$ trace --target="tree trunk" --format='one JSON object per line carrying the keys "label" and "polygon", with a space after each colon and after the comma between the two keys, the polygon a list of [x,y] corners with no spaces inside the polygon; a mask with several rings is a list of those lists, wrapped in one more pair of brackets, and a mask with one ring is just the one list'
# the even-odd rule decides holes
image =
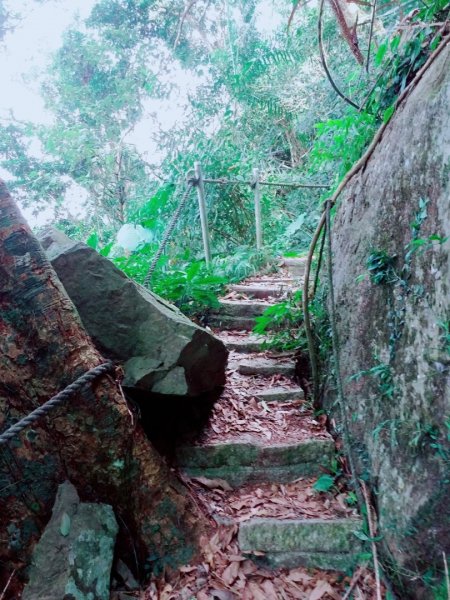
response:
{"label": "tree trunk", "polygon": [[[153,449],[129,409],[118,385],[111,376],[102,376],[83,391],[25,430],[6,445],[0,447],[0,592],[13,569],[21,570],[29,560],[32,549],[49,517],[58,484],[67,479],[74,484],[83,500],[106,503],[113,506],[121,529],[119,552],[132,569],[141,577],[145,569],[186,561],[195,550],[198,518],[186,497],[184,488],[174,479],[158,453]],[[76,311],[39,245],[15,205],[4,184],[0,180],[0,428],[1,432],[43,403],[91,368],[104,362],[83,328]],[[17,577],[10,588],[17,595]]]}

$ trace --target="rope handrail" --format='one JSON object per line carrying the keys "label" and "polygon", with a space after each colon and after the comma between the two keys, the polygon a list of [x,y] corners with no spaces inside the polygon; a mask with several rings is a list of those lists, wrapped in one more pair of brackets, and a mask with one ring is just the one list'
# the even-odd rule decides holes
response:
{"label": "rope handrail", "polygon": [[88,383],[95,380],[99,376],[114,370],[114,365],[110,360],[89,370],[64,389],[42,405],[34,410],[5,431],[0,434],[0,445],[7,443],[21,432],[25,428],[50,412],[54,408],[59,405],[79,391]]}
{"label": "rope handrail", "polygon": [[[296,182],[287,182],[261,181],[257,176],[250,180],[236,180],[221,178],[204,178],[202,171],[200,162],[196,162],[194,170],[189,172],[187,176],[187,187],[176,210],[173,215],[165,231],[161,242],[151,262],[143,281],[143,286],[151,290],[151,280],[159,260],[164,251],[169,240],[176,226],[191,191],[195,187],[197,191],[199,199],[200,218],[202,226],[203,243],[205,252],[205,260],[208,267],[211,261],[211,253],[206,212],[205,195],[204,184],[233,185],[244,185],[249,186],[255,191],[255,208],[256,206],[259,186],[286,187],[296,189],[300,188],[311,189],[330,189],[331,186],[327,184],[312,184]],[[256,217],[256,227],[257,249],[262,248],[262,234],[261,219],[259,216],[259,223]]]}
{"label": "rope handrail", "polygon": [[143,283],[144,287],[150,287],[150,282],[159,259],[164,251],[167,244],[177,223],[188,198],[193,188],[197,184],[197,180],[193,178],[189,178],[187,182],[187,187],[178,206],[169,223],[166,229],[159,247],[153,258],[146,275]]}
{"label": "rope handrail", "polygon": [[[292,182],[280,182],[258,181],[258,185],[262,185],[280,187],[304,188],[311,189],[330,189],[331,186],[326,184],[307,184]],[[255,181],[239,180],[229,180],[220,178],[216,179],[208,178],[204,178],[202,182],[207,183],[222,185],[254,185]]]}

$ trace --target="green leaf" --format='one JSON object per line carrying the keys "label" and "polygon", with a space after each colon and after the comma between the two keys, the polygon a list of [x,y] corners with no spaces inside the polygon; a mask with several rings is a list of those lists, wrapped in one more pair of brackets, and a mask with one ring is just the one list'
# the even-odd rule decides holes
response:
{"label": "green leaf", "polygon": [[383,122],[386,123],[390,120],[395,110],[395,104],[393,104],[384,111],[383,116]]}
{"label": "green leaf", "polygon": [[98,240],[98,234],[95,232],[94,232],[90,234],[86,241],[86,244],[95,250],[96,248],[97,250]]}
{"label": "green leaf", "polygon": [[313,486],[313,490],[314,489],[319,492],[328,492],[334,485],[335,478],[329,474],[325,474],[320,476]]}
{"label": "green leaf", "polygon": [[372,542],[377,542],[382,540],[384,536],[379,536],[372,538],[366,534],[366,533],[361,530],[356,530],[352,532],[357,538],[363,541]]}
{"label": "green leaf", "polygon": [[383,60],[385,55],[388,48],[388,44],[386,43],[382,43],[379,47],[377,52],[375,56],[375,65],[380,66]]}
{"label": "green leaf", "polygon": [[106,245],[101,249],[99,250],[99,254],[102,256],[107,257],[109,254],[114,243],[115,242],[110,242],[110,243]]}

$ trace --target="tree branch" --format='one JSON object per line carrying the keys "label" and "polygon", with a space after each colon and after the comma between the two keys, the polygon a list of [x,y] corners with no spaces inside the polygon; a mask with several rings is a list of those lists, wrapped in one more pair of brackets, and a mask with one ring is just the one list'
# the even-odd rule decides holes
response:
{"label": "tree branch", "polygon": [[345,101],[360,112],[361,108],[343,93],[337,86],[332,77],[326,61],[323,43],[323,36],[322,23],[324,4],[324,0],[321,0],[320,5],[318,23],[318,34],[319,48],[321,60],[324,69],[328,79],[331,85],[337,94]]}
{"label": "tree branch", "polygon": [[189,12],[194,5],[197,1],[198,0],[191,0],[187,5],[184,10],[180,19],[178,26],[177,35],[174,44],[173,48],[175,49],[177,46],[179,42],[181,35],[183,26]]}
{"label": "tree branch", "polygon": [[373,34],[375,19],[377,4],[377,0],[373,0],[372,11],[370,26],[367,55],[366,62],[366,68],[367,74],[369,71],[369,67],[371,50],[371,46]]}

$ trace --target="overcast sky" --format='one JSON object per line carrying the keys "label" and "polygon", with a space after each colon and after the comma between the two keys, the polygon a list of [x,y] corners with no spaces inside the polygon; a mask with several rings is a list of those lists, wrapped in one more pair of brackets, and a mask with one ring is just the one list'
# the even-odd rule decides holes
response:
{"label": "overcast sky", "polygon": [[[47,0],[42,3],[31,0],[3,0],[4,5],[12,14],[17,13],[19,18],[13,31],[7,34],[0,46],[0,66],[2,78],[2,90],[0,96],[0,119],[8,118],[11,110],[17,119],[37,123],[51,123],[51,116],[45,109],[44,104],[39,92],[40,79],[51,59],[51,54],[61,45],[63,31],[77,19],[86,19],[97,0]],[[150,101],[146,107],[148,115],[152,113],[157,115],[158,127],[167,130],[177,123],[183,122],[187,94],[193,91],[199,80],[179,69],[174,68],[172,74],[173,80],[178,86],[169,100]],[[154,118],[149,117],[141,122],[126,140],[135,144],[140,151],[155,160],[162,152],[151,140],[152,132],[156,127]],[[269,34],[280,24],[280,13],[274,8],[275,0],[262,0],[257,25],[259,31]],[[30,224],[37,225],[50,217],[46,214],[37,219],[31,215],[31,211],[25,211]],[[75,195],[80,194],[80,190],[74,190]],[[71,199],[70,203],[72,207],[75,201]]]}

